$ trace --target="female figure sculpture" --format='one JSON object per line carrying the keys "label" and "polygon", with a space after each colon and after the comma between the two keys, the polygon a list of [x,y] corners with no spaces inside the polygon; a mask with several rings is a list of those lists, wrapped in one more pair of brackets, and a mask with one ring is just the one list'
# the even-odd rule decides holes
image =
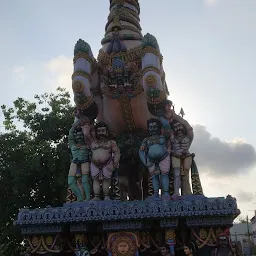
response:
{"label": "female figure sculpture", "polygon": [[163,194],[164,199],[169,199],[170,195],[169,194],[169,179],[170,161],[170,157],[168,152],[166,148],[166,141],[165,137],[161,133],[161,122],[157,119],[149,119],[148,122],[148,131],[150,136],[144,139],[142,143],[139,151],[139,155],[141,160],[144,165],[148,167],[149,172],[152,177],[152,180],[154,192],[154,197],[158,197],[160,187],[159,182],[159,178],[161,178],[162,189],[164,193]]}
{"label": "female figure sculpture", "polygon": [[84,138],[83,131],[82,127],[89,121],[84,118],[77,120],[69,131],[68,140],[72,155],[72,159],[68,176],[68,184],[70,188],[77,198],[77,201],[83,201],[83,195],[81,189],[77,185],[76,173],[79,166],[82,173],[82,179],[83,189],[85,193],[86,200],[90,200],[91,192],[89,181],[89,148],[86,144]]}

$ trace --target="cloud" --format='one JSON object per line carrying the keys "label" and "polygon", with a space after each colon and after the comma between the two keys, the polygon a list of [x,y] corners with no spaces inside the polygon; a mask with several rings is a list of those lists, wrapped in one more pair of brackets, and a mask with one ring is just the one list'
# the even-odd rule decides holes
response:
{"label": "cloud", "polygon": [[238,200],[243,202],[244,203],[248,203],[252,201],[254,199],[255,195],[254,193],[241,190],[240,191],[234,194]]}
{"label": "cloud", "polygon": [[20,83],[24,83],[25,77],[25,68],[24,66],[20,66],[15,68],[14,67],[12,74],[13,72],[13,75],[16,81]]}
{"label": "cloud", "polygon": [[47,62],[45,66],[46,72],[48,72],[51,85],[52,85],[53,89],[55,89],[58,87],[63,87],[71,91],[72,86],[71,85],[71,77],[73,70],[73,64],[72,59],[65,56],[60,55],[60,56],[53,58]]}
{"label": "cloud", "polygon": [[210,6],[212,6],[216,4],[217,2],[217,0],[204,0],[205,5]]}
{"label": "cloud", "polygon": [[230,177],[234,176],[238,174],[247,174],[250,170],[256,163],[256,155],[255,148],[250,144],[241,139],[237,139],[230,142],[220,140],[220,139],[211,135],[207,130],[205,126],[200,125],[196,124],[194,128],[195,137],[191,147],[191,152],[193,152],[197,155],[195,159],[200,169],[200,172],[205,172],[213,176],[223,176]]}

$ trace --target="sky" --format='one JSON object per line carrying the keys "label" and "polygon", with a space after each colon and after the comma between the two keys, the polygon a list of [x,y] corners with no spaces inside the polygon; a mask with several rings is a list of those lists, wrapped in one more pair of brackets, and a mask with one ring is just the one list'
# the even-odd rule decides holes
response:
{"label": "sky", "polygon": [[[191,149],[195,154],[205,194],[209,197],[231,195],[236,197],[243,216],[253,216],[256,205],[256,190],[254,186],[256,178],[256,135],[256,123],[253,111],[256,107],[256,88],[255,84],[256,76],[256,0],[140,0],[142,34],[151,33],[157,38],[164,60],[164,67],[171,99],[174,103],[177,111],[183,106],[186,119],[194,126],[195,138]],[[109,10],[108,0],[46,0],[1,0],[0,17],[0,72],[1,82],[0,105],[5,104],[11,106],[16,97],[22,97],[32,101],[34,95],[46,92],[54,92],[58,86],[64,87],[71,91],[71,77],[73,69],[72,61],[74,45],[80,37],[90,44],[95,57],[100,49]]]}

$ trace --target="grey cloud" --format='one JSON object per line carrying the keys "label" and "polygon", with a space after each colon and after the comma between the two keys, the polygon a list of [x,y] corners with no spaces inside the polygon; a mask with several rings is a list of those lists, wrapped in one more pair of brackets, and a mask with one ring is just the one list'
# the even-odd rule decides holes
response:
{"label": "grey cloud", "polygon": [[198,125],[194,125],[194,134],[195,132],[194,140],[191,147],[191,152],[193,152],[197,155],[195,159],[198,166],[200,172],[208,171],[211,175],[218,176],[227,176],[231,177],[233,175],[240,174],[244,174],[248,173],[250,169],[256,164],[256,152],[254,147],[250,144],[241,141],[237,142],[229,142],[221,141],[218,137],[213,137],[207,130],[205,126],[200,125],[196,124]]}
{"label": "grey cloud", "polygon": [[255,196],[255,194],[253,193],[240,190],[239,192],[235,193],[235,197],[236,197],[238,201],[243,202],[244,202],[248,203],[252,201]]}

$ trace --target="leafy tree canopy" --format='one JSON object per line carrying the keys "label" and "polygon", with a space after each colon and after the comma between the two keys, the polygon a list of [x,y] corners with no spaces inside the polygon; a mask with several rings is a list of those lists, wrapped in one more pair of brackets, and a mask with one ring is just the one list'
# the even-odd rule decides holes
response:
{"label": "leafy tree canopy", "polygon": [[26,207],[35,208],[49,205],[54,206],[59,206],[65,201],[66,191],[66,178],[70,162],[68,145],[67,144],[67,135],[73,121],[72,112],[73,108],[70,101],[70,94],[60,87],[55,94],[51,94],[35,95],[35,101],[31,102],[21,98],[14,101],[13,107],[1,106],[4,117],[4,125],[6,132],[0,135],[0,193],[1,203],[0,234],[0,255],[5,256],[14,256],[19,255],[20,244],[22,240],[18,230],[12,225],[18,213],[19,209]]}

